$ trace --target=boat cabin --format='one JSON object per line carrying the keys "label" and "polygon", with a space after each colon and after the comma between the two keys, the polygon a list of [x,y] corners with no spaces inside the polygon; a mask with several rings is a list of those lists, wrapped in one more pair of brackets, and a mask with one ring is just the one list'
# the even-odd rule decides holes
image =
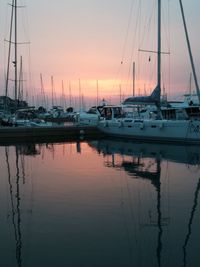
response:
{"label": "boat cabin", "polygon": [[178,120],[198,119],[200,119],[200,107],[198,106],[185,106],[187,107],[182,107],[176,108],[178,107],[163,108],[161,109],[162,113],[162,114],[163,119]]}
{"label": "boat cabin", "polygon": [[121,118],[125,117],[125,114],[123,110],[122,106],[105,106],[101,109],[99,109],[100,116],[101,118],[105,118],[106,120],[110,120],[116,118]]}
{"label": "boat cabin", "polygon": [[200,107],[198,106],[190,106],[186,108],[185,109],[185,110],[189,118],[198,119],[200,119]]}

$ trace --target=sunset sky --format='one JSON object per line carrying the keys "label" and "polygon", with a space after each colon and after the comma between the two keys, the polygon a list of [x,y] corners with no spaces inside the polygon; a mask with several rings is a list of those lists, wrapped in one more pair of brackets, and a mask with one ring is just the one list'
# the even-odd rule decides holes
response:
{"label": "sunset sky", "polygon": [[[59,0],[55,1],[43,0],[18,0],[18,5],[23,5],[27,7],[18,9],[18,42],[31,42],[27,45],[21,45],[18,49],[19,53],[23,58],[24,86],[25,94],[29,101],[34,101],[41,96],[40,72],[42,75],[45,94],[51,95],[51,76],[53,76],[54,86],[54,94],[59,104],[59,98],[62,93],[62,80],[64,85],[64,94],[68,99],[70,86],[72,97],[81,96],[85,99],[92,96],[91,104],[96,101],[98,83],[98,99],[105,98],[111,102],[120,100],[120,92],[123,97],[132,95],[132,62],[136,63],[136,94],[150,93],[156,83],[156,54],[139,52],[137,49],[156,50],[157,10],[157,0]],[[185,93],[189,87],[189,80],[191,69],[186,44],[179,4],[179,0],[162,0],[162,52],[170,52],[170,55],[162,55],[162,84],[169,96]],[[198,78],[200,73],[200,40],[199,35],[200,15],[200,1],[194,0],[183,0],[184,9]],[[3,40],[9,38],[10,12],[11,8],[8,4],[9,0],[0,0],[0,79],[1,87],[0,94],[4,95],[5,73],[7,63],[7,50],[8,44]],[[9,95],[13,97],[13,85],[10,81]],[[14,79],[11,72],[11,79]]]}

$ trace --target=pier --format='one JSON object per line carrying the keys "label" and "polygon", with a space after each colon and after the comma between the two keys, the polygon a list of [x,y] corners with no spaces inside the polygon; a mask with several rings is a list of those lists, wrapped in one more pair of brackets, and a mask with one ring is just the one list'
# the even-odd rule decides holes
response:
{"label": "pier", "polygon": [[53,126],[25,127],[24,126],[20,127],[0,127],[0,143],[15,143],[19,141],[21,142],[21,141],[25,142],[32,141],[45,142],[50,140],[55,141],[64,141],[80,139],[84,139],[86,140],[91,139],[100,138],[102,135],[95,126],[79,126],[71,124],[66,126],[60,125]]}

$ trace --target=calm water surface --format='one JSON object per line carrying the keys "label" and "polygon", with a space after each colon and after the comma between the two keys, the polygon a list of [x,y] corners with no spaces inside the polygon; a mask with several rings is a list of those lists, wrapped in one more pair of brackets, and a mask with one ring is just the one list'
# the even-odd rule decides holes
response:
{"label": "calm water surface", "polygon": [[200,171],[200,147],[150,144],[140,144],[110,140],[54,144],[36,144],[8,146],[0,146],[0,168],[1,172],[0,187],[0,266],[5,267],[25,266],[50,267],[56,266],[83,267],[108,266],[119,267],[133,267],[180,266],[195,267],[200,266],[200,256],[199,252],[200,240],[200,211],[199,207]]}

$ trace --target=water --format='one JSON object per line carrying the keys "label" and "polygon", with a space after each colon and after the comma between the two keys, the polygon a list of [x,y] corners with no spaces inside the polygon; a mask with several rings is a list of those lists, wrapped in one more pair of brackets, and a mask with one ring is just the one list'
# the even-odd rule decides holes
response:
{"label": "water", "polygon": [[27,266],[39,266],[99,267],[164,266],[181,266],[194,267],[199,266],[200,256],[198,252],[200,239],[199,223],[200,219],[199,205],[200,173],[200,147],[151,144],[141,144],[111,140],[54,144],[35,144],[8,146],[0,146],[0,167],[1,171],[0,188],[0,249],[1,253],[0,266],[4,267]]}

